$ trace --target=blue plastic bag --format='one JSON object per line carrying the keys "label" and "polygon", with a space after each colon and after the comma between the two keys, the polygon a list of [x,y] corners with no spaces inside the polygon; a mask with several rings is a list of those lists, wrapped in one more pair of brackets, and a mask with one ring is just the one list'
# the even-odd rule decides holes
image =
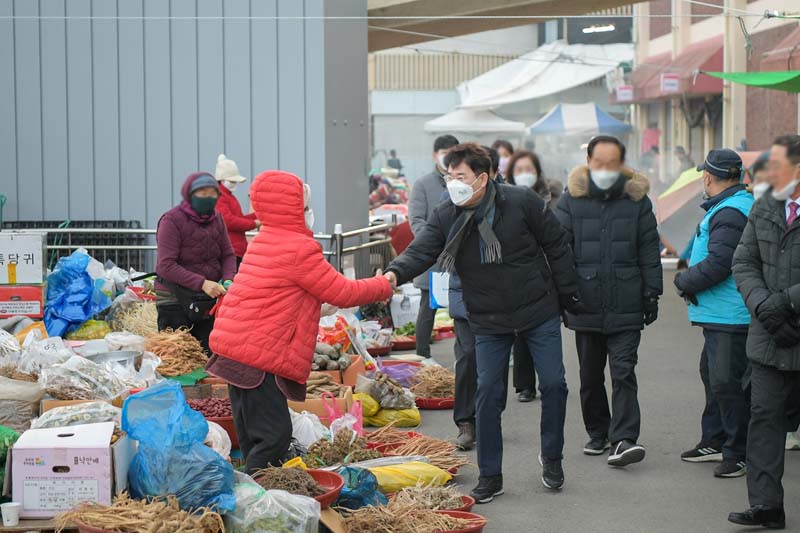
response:
{"label": "blue plastic bag", "polygon": [[203,415],[189,407],[179,384],[168,380],[132,396],[125,401],[122,414],[122,429],[132,438],[140,442],[138,450],[131,463],[128,476],[131,495],[135,498],[175,495],[181,508],[188,511],[208,506],[222,513],[235,510],[233,467],[217,453],[202,444],[208,432],[208,425]]}
{"label": "blue plastic bag", "polygon": [[388,504],[388,500],[384,494],[379,491],[377,477],[370,470],[354,467],[346,467],[337,472],[344,478],[345,482],[339,498],[336,503],[336,506],[342,507],[354,510],[368,506],[376,506]]}
{"label": "blue plastic bag", "polygon": [[77,251],[69,256],[59,259],[55,269],[48,277],[47,298],[44,317],[44,323],[49,335],[63,337],[66,332],[76,329],[95,315],[109,308],[112,302],[110,298],[101,291],[99,287],[87,272],[86,268],[91,258],[87,254]]}

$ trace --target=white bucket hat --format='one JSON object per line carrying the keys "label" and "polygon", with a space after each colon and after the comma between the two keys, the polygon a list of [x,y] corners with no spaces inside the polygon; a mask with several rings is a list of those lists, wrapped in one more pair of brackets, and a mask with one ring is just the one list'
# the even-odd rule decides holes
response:
{"label": "white bucket hat", "polygon": [[220,154],[218,157],[215,173],[215,177],[217,181],[228,181],[236,183],[243,183],[247,181],[246,177],[241,176],[237,164],[232,160],[227,158],[224,154]]}

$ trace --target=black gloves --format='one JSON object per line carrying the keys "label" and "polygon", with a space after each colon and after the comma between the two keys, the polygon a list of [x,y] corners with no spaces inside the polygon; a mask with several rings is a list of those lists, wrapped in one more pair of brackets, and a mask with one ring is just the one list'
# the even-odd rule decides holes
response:
{"label": "black gloves", "polygon": [[586,310],[582,303],[579,292],[575,292],[567,295],[559,295],[560,304],[562,309],[573,315],[579,315],[585,313]]}
{"label": "black gloves", "polygon": [[643,300],[644,316],[644,324],[649,326],[657,320],[658,316],[658,296],[645,296]]}
{"label": "black gloves", "polygon": [[784,322],[773,334],[777,346],[783,348],[790,348],[800,343],[800,325],[796,324],[794,325],[789,322]]}
{"label": "black gloves", "polygon": [[770,296],[759,305],[756,312],[756,316],[758,320],[770,334],[775,334],[792,318],[793,314],[789,297],[785,292],[777,292]]}
{"label": "black gloves", "polygon": [[673,282],[676,289],[678,295],[683,298],[687,305],[690,303],[694,305],[699,305],[695,294],[688,293],[681,288],[681,284],[679,278],[685,274],[684,272],[679,272],[675,277]]}

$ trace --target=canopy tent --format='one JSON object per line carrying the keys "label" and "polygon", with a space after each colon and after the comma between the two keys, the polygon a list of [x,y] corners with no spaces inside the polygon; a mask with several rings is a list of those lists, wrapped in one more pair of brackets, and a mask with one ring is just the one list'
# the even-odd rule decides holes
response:
{"label": "canopy tent", "polygon": [[506,120],[487,110],[475,109],[458,109],[425,123],[424,131],[432,133],[524,133],[526,129],[525,123]]}
{"label": "canopy tent", "polygon": [[746,85],[789,92],[800,93],[800,71],[796,70],[792,71],[760,72],[703,72],[710,76]]}
{"label": "canopy tent", "polygon": [[587,135],[598,134],[621,135],[631,131],[631,126],[614,118],[600,108],[595,103],[591,102],[582,104],[558,104],[542,118],[530,127],[531,133],[535,135]]}
{"label": "canopy tent", "polygon": [[507,104],[529,100],[557,93],[602,78],[623,63],[632,61],[634,54],[633,45],[628,43],[601,45],[567,44],[563,41],[556,41],[544,45],[520,57],[459,85],[458,89],[461,99],[461,108],[492,108]]}

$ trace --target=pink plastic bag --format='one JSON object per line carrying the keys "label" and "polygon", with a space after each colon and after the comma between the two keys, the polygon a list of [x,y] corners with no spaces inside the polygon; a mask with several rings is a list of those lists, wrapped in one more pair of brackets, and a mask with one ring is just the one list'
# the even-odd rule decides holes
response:
{"label": "pink plastic bag", "polygon": [[361,402],[355,401],[347,413],[342,412],[337,404],[333,395],[326,392],[321,395],[321,399],[328,415],[322,419],[330,422],[331,433],[332,437],[340,430],[345,428],[350,429],[360,436],[364,435],[363,426],[363,414]]}

